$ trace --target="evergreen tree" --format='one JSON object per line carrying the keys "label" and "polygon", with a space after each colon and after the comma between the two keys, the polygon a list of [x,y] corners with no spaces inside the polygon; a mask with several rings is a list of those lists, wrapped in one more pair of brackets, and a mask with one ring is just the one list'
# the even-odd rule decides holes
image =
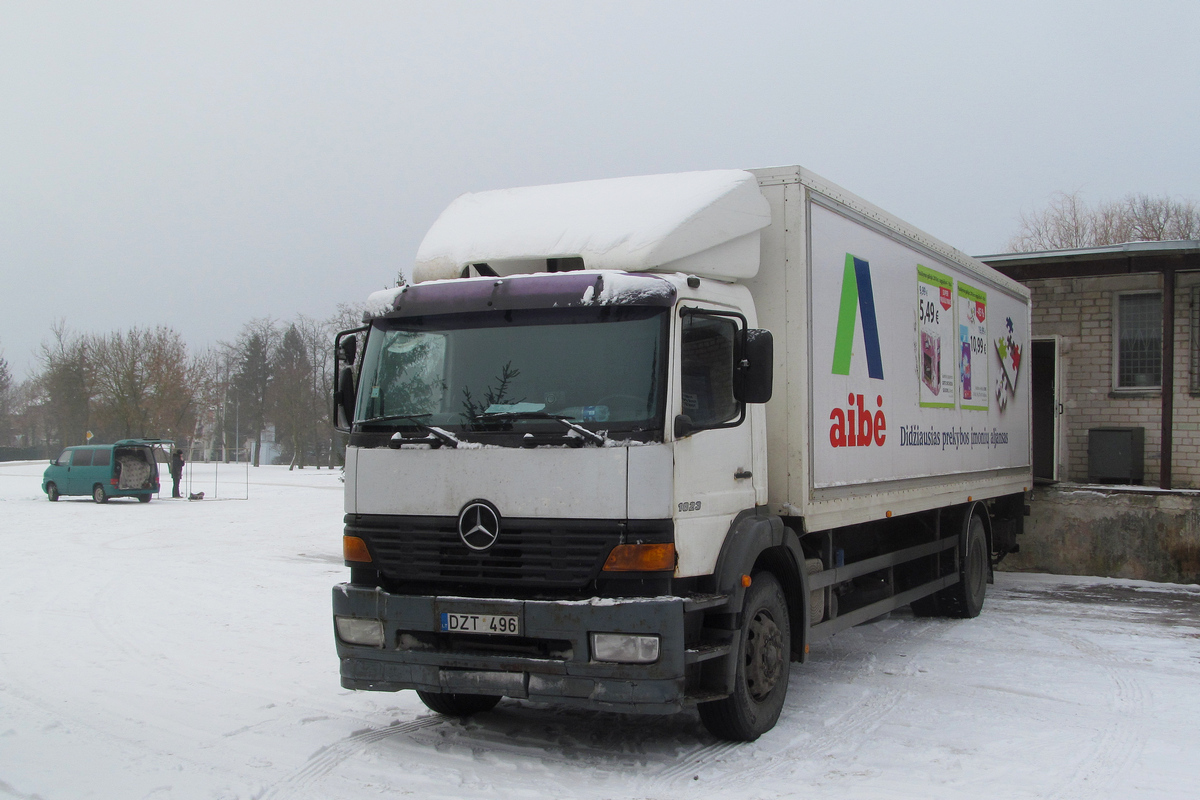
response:
{"label": "evergreen tree", "polygon": [[273,374],[271,359],[271,339],[273,339],[274,325],[268,320],[265,324],[261,322],[251,323],[246,326],[236,346],[238,357],[238,366],[232,382],[234,394],[240,409],[239,415],[243,425],[253,431],[255,443],[253,466],[259,467],[262,442],[262,434],[267,422],[268,400]]}
{"label": "evergreen tree", "polygon": [[276,440],[281,446],[292,467],[305,465],[307,451],[311,448],[311,435],[315,422],[311,417],[311,364],[308,357],[306,345],[296,325],[292,324],[288,327],[275,350],[272,367],[273,378],[271,382],[270,401],[271,416],[276,426]]}

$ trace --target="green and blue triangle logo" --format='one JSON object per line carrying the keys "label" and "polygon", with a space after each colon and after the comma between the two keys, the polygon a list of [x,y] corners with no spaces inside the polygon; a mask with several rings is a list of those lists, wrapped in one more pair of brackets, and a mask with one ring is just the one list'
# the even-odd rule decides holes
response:
{"label": "green and blue triangle logo", "polygon": [[869,378],[884,379],[878,330],[869,263],[848,253],[845,261],[833,360],[832,374],[849,375],[857,319],[861,315]]}

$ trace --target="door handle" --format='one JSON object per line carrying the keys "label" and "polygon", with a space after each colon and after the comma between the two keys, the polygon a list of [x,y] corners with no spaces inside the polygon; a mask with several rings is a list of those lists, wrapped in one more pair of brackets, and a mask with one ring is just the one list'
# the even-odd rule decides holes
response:
{"label": "door handle", "polygon": [[1063,415],[1064,413],[1064,407],[1062,403],[1058,403],[1057,406],[1057,414],[1059,415]]}
{"label": "door handle", "polygon": [[738,468],[734,475],[735,479],[739,480],[748,479],[753,477],[753,473],[742,468]]}

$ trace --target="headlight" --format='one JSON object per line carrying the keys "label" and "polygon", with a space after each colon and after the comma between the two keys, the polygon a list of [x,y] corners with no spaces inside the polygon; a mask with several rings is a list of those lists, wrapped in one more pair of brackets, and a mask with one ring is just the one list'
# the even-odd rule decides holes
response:
{"label": "headlight", "polygon": [[342,641],[348,644],[368,646],[382,648],[385,640],[382,621],[375,619],[364,619],[339,616],[335,616],[335,624],[338,636]]}
{"label": "headlight", "polygon": [[591,633],[592,658],[597,661],[643,664],[653,663],[658,660],[660,647],[659,637],[655,635],[637,635],[614,633]]}

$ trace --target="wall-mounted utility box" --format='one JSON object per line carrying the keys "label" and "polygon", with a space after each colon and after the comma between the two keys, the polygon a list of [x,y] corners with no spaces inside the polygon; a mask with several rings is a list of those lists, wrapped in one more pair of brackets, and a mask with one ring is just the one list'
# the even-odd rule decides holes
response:
{"label": "wall-mounted utility box", "polygon": [[1115,483],[1142,484],[1144,477],[1144,428],[1139,427],[1123,428],[1095,428],[1089,430],[1088,449],[1088,467],[1089,481],[1100,483]]}

